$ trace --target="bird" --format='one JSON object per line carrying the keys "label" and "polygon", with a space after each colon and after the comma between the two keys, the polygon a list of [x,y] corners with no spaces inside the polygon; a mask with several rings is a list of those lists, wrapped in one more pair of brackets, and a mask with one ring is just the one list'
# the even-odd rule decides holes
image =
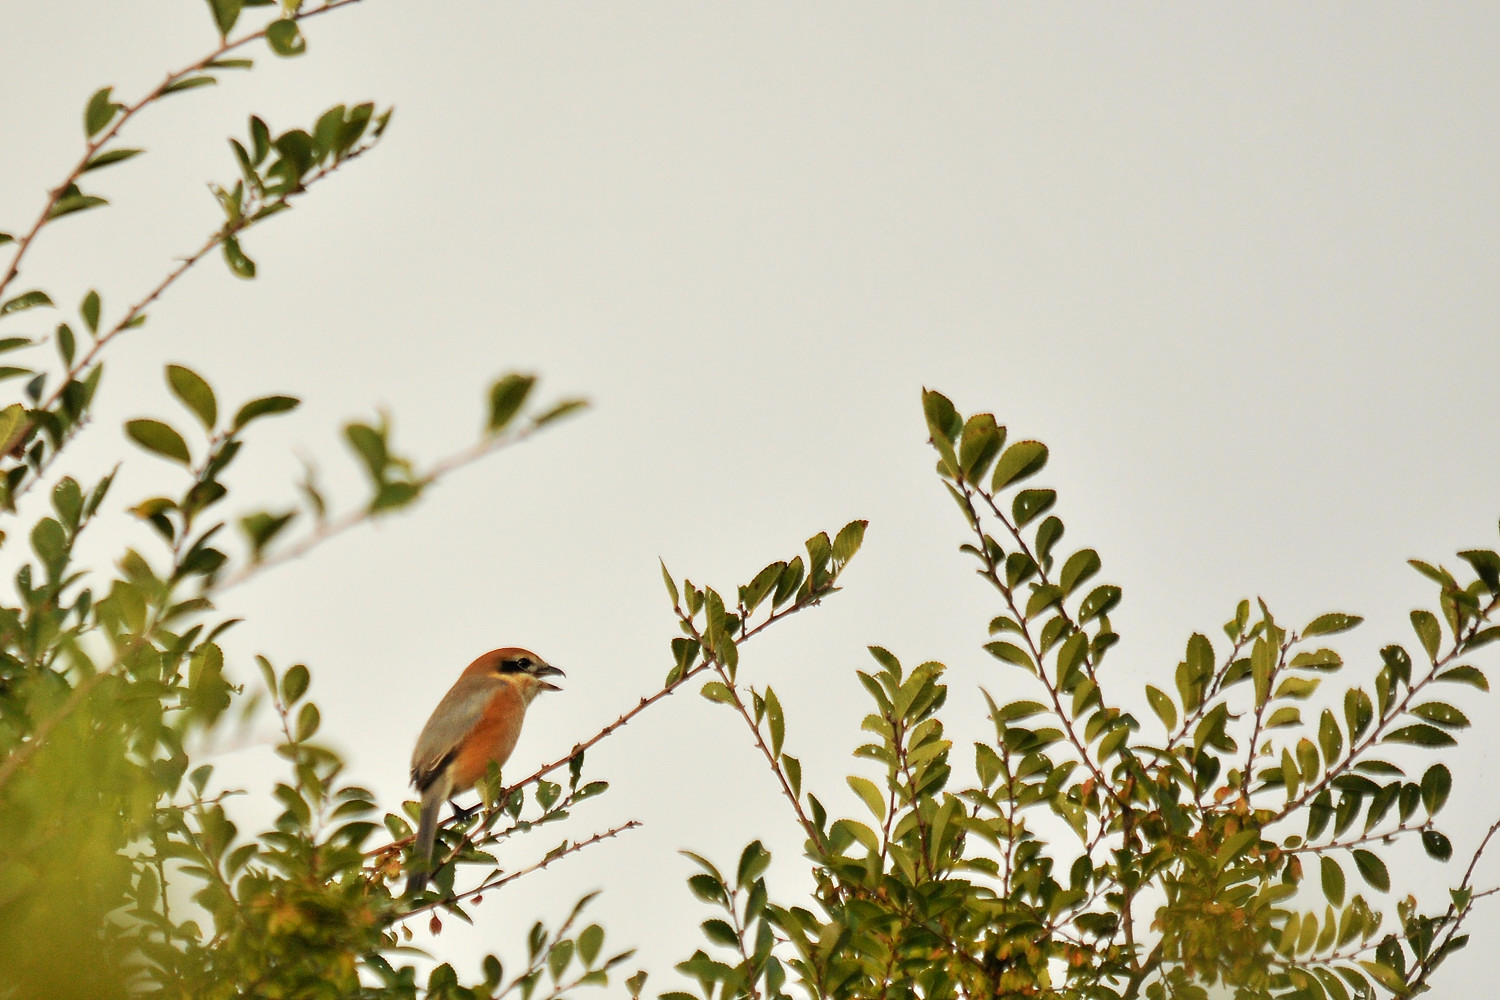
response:
{"label": "bird", "polygon": [[473,787],[484,776],[491,762],[502,767],[513,751],[519,738],[527,708],[540,692],[562,690],[545,678],[566,675],[527,649],[506,646],[483,654],[470,663],[436,707],[419,735],[411,760],[411,780],[421,798],[420,816],[405,894],[411,895],[425,888],[431,869],[438,814],[442,803]]}

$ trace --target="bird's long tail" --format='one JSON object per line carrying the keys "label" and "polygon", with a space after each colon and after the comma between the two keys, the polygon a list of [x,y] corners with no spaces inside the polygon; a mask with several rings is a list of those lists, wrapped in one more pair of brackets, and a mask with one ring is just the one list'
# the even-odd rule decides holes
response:
{"label": "bird's long tail", "polygon": [[431,869],[438,814],[444,797],[442,788],[438,787],[439,783],[434,783],[424,790],[417,834],[411,857],[412,870],[406,885],[406,895],[411,895],[422,890],[426,885]]}

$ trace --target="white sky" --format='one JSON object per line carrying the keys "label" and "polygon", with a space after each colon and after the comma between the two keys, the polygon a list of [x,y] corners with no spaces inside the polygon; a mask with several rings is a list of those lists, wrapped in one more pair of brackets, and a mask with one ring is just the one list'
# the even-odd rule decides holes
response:
{"label": "white sky", "polygon": [[[745,647],[742,678],[775,684],[788,711],[788,744],[825,800],[853,804],[842,780],[866,702],[853,676],[868,643],[949,665],[955,758],[985,733],[975,685],[1006,695],[1027,690],[979,649],[995,603],[956,550],[964,527],[934,475],[917,399],[924,384],[1049,444],[1069,544],[1095,546],[1126,599],[1112,621],[1125,640],[1111,657],[1121,698],[1171,673],[1192,630],[1216,634],[1240,597],[1263,595],[1289,624],[1335,608],[1369,617],[1341,648],[1366,668],[1380,644],[1411,640],[1405,613],[1431,596],[1404,560],[1494,544],[1500,501],[1495,375],[1500,10],[1488,5],[1429,5],[531,4],[368,2],[308,24],[309,55],[290,62],[263,55],[255,72],[173,98],[123,136],[151,153],[89,179],[115,206],[58,223],[32,257],[28,280],[68,304],[96,285],[114,317],[217,225],[204,182],[236,176],[224,139],[256,111],[277,128],[308,124],[330,103],[373,100],[398,106],[386,143],[244,241],[262,276],[246,284],[210,260],[111,352],[98,417],[67,469],[94,478],[122,446],[122,418],[177,415],[160,378],[164,362],[187,362],[218,387],[222,408],[267,391],[303,396],[304,409],[256,434],[233,479],[240,509],[285,502],[303,454],[347,502],[359,488],[338,427],[389,406],[401,447],[433,459],[470,441],[489,379],[507,368],[542,373],[544,395],[588,395],[593,412],[446,483],[414,512],[343,540],[232,595],[231,655],[310,664],[328,739],[348,756],[350,777],[398,804],[414,735],[463,664],[494,645],[528,645],[568,671],[567,690],[537,703],[511,771],[557,756],[661,683],[674,630],[655,562],[727,590],[816,531],[866,516],[872,526],[840,596]],[[583,890],[605,888],[593,911],[616,947],[637,945],[653,991],[670,988],[670,966],[702,944],[680,847],[729,863],[756,836],[774,848],[773,882],[796,894],[800,836],[767,771],[731,715],[687,692],[654,710],[589,757],[588,772],[614,787],[578,814],[574,837],[633,818],[646,827],[487,900],[471,929],[451,920],[435,949],[470,974],[486,949],[514,957],[533,914],[556,919]],[[213,44],[201,2],[0,2],[0,230],[21,231],[81,149],[81,108],[99,84],[129,99]],[[1496,743],[1488,701],[1466,700],[1478,723],[1453,764],[1457,785],[1445,822],[1461,866],[1493,815]],[[1456,996],[1494,982],[1494,950],[1483,943],[1453,959],[1437,982]],[[226,780],[260,786],[274,770],[265,741],[218,756]],[[142,456],[116,486],[117,505],[163,489],[164,466]],[[1443,871],[1402,852],[1396,892],[1441,890]],[[552,832],[508,846],[501,863],[521,866],[555,842]],[[93,540],[103,554],[142,534],[122,521]]]}

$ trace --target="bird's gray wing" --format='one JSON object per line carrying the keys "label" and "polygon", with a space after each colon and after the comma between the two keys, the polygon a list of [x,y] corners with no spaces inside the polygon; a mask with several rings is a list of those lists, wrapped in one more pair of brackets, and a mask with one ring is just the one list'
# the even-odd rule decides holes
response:
{"label": "bird's gray wing", "polygon": [[457,751],[460,740],[469,733],[478,721],[498,682],[496,678],[476,676],[461,678],[448,692],[434,711],[418,738],[411,761],[412,782],[422,791],[445,768]]}

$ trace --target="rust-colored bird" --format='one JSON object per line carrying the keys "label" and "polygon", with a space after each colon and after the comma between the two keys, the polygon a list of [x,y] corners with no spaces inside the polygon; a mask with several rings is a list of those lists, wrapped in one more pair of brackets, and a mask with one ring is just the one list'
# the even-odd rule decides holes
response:
{"label": "rust-colored bird", "polygon": [[443,802],[473,787],[485,774],[491,761],[502,766],[512,753],[520,735],[527,707],[541,690],[561,690],[543,678],[563,675],[563,671],[546,663],[535,654],[517,647],[505,647],[485,653],[471,663],[438,705],[419,736],[411,761],[411,779],[421,797],[421,812],[406,891],[409,895],[425,887],[431,868],[438,813]]}

